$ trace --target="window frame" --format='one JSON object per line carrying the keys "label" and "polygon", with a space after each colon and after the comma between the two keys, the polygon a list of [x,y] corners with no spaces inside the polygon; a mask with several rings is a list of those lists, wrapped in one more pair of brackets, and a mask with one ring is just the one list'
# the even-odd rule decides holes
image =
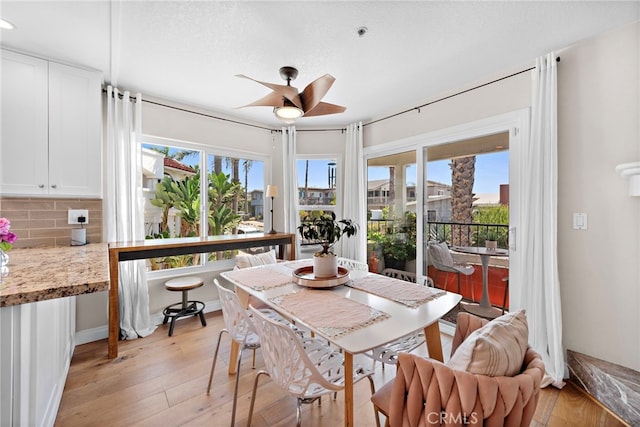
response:
{"label": "window frame", "polygon": [[[139,144],[141,148],[145,144],[160,146],[165,146],[178,149],[196,150],[200,152],[200,159],[199,164],[201,176],[200,181],[200,218],[207,218],[208,194],[208,182],[206,178],[210,171],[207,161],[210,155],[231,158],[245,159],[263,162],[263,195],[266,190],[267,183],[271,182],[272,170],[272,156],[243,150],[236,150],[214,145],[208,145],[170,138],[159,137],[143,134]],[[153,278],[169,277],[173,275],[208,270],[212,267],[216,268],[230,265],[230,260],[207,261],[206,253],[203,253],[197,265],[160,270],[148,271],[147,275]],[[198,237],[208,237],[208,221],[200,221],[199,233]],[[263,220],[266,225],[271,222],[271,213],[264,208]]]}

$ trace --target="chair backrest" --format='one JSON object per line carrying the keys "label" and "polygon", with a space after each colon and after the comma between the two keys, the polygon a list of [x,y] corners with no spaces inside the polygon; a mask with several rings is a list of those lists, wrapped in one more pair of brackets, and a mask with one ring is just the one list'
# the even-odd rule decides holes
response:
{"label": "chair backrest", "polygon": [[399,353],[397,371],[391,394],[389,412],[390,427],[416,427],[426,425],[499,425],[509,427],[528,426],[533,418],[538,400],[541,382],[544,375],[544,366],[541,356],[529,347],[524,359],[522,371],[513,377],[491,377],[473,374],[463,371],[455,371],[440,362],[410,353]]}
{"label": "chair backrest", "polygon": [[232,291],[221,286],[217,279],[214,279],[214,283],[217,288],[222,310],[225,327],[233,340],[239,343],[244,344],[248,336],[256,333],[255,328],[247,312],[242,306],[236,294]]}
{"label": "chair backrest", "polygon": [[443,242],[439,243],[434,242],[430,242],[428,246],[428,252],[430,260],[435,267],[439,269],[445,269],[454,267],[454,262],[448,247],[446,243]]}
{"label": "chair backrest", "polygon": [[406,271],[389,268],[385,268],[381,274],[390,277],[409,282],[416,283],[417,279],[415,273]]}
{"label": "chair backrest", "polygon": [[301,339],[292,329],[280,323],[275,322],[259,311],[250,306],[253,321],[261,342],[262,353],[266,370],[274,381],[284,390],[297,397],[307,397],[320,389],[335,391],[343,389],[342,387],[331,382],[331,379],[336,379],[343,376],[343,355],[323,344],[321,340],[312,338]]}
{"label": "chair backrest", "polygon": [[368,264],[351,259],[348,258],[338,257],[337,262],[339,266],[346,268],[353,271],[359,270],[360,271],[368,271]]}

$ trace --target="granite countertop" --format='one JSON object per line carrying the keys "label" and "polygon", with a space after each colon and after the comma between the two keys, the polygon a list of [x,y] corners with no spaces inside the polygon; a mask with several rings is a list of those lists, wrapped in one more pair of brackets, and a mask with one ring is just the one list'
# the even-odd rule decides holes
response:
{"label": "granite countertop", "polygon": [[9,306],[108,290],[109,284],[108,243],[95,243],[82,246],[35,248],[13,249],[7,252],[10,258],[9,263],[9,275],[0,279],[0,307]]}

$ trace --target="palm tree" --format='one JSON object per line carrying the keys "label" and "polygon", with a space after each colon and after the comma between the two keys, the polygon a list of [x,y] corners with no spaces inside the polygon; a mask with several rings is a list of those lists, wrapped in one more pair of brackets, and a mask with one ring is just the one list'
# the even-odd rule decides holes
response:
{"label": "palm tree", "polygon": [[[467,156],[453,159],[450,164],[452,172],[452,210],[451,221],[454,223],[471,224],[473,221],[472,207],[473,203],[473,190],[475,170],[475,156]],[[468,246],[471,240],[470,235],[466,232],[470,228],[458,225],[452,226],[452,245]]]}
{"label": "palm tree", "polygon": [[251,168],[253,164],[253,160],[244,159],[243,161],[244,179],[244,184],[245,206],[245,210],[244,208],[245,213],[249,213],[249,208],[248,185],[248,173]]}

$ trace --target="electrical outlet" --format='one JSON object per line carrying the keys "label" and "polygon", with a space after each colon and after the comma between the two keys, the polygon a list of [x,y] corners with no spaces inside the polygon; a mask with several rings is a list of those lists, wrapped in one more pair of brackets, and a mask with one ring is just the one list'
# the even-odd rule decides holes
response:
{"label": "electrical outlet", "polygon": [[[89,224],[88,210],[86,209],[68,209],[68,224]],[[84,219],[84,221],[81,220]]]}

